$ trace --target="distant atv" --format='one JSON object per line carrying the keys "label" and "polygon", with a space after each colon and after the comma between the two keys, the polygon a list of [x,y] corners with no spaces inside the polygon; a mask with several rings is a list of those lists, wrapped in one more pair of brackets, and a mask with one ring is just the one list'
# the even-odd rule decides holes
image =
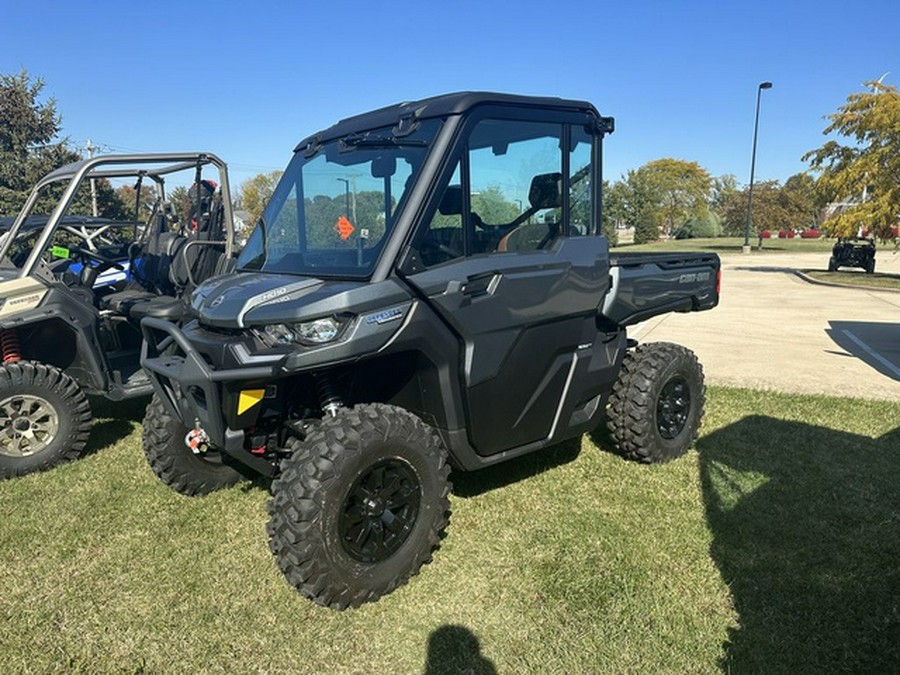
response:
{"label": "distant atv", "polygon": [[[220,159],[207,153],[98,157],[64,166],[40,180],[17,219],[0,223],[0,478],[7,478],[46,469],[82,454],[91,429],[91,412],[86,393],[119,400],[150,394],[153,386],[140,368],[140,319],[149,316],[178,322],[184,310],[182,296],[216,271],[223,271],[232,256],[233,227],[226,167]],[[134,213],[124,221],[68,215],[80,190],[89,190],[93,178],[136,187]],[[166,199],[166,180],[180,174],[177,184],[190,185],[191,214],[176,222],[173,206]],[[49,195],[59,201],[50,216],[31,215],[39,202],[45,203]],[[150,203],[140,203],[149,186],[154,196]],[[219,184],[203,177],[204,169],[217,178]]]}
{"label": "distant atv", "polygon": [[876,248],[874,239],[870,238],[848,237],[840,237],[834,245],[828,265],[828,271],[836,271],[841,267],[855,267],[864,269],[867,274],[874,274]]}

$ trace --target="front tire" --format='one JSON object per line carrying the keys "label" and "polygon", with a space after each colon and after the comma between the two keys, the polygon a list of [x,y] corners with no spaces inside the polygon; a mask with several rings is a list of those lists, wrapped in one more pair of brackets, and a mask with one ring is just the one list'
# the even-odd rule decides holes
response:
{"label": "front tire", "polygon": [[222,463],[221,453],[212,449],[197,455],[186,444],[184,440],[188,430],[183,423],[168,413],[158,396],[154,394],[147,408],[143,424],[142,440],[144,452],[152,470],[162,482],[177,492],[189,496],[198,496],[231,486],[243,480],[244,476],[232,467]]}
{"label": "front tire", "polygon": [[626,355],[609,401],[607,425],[620,453],[629,459],[645,463],[667,462],[683,455],[697,438],[705,404],[705,387],[702,368],[694,353],[681,345],[661,342],[642,345]]}
{"label": "front tire", "polygon": [[326,417],[304,441],[290,440],[293,454],[283,462],[280,476],[273,482],[268,529],[271,550],[288,581],[305,597],[334,609],[343,609],[378,599],[408,581],[432,556],[449,521],[449,469],[446,450],[436,432],[411,413],[385,404],[369,404],[339,411],[335,417]]}
{"label": "front tire", "polygon": [[833,272],[837,271],[838,267],[837,260],[833,256],[829,258],[828,266],[828,270],[829,272]]}
{"label": "front tire", "polygon": [[22,361],[0,365],[0,478],[9,478],[49,469],[59,464],[79,458],[83,452],[90,433],[92,417],[88,400],[79,386],[73,379],[54,366],[33,362]]}

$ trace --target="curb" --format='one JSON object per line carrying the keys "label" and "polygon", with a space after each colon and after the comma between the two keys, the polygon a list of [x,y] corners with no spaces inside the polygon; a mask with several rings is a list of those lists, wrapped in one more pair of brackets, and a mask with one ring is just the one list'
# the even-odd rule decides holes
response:
{"label": "curb", "polygon": [[851,284],[845,284],[834,282],[821,280],[808,276],[805,272],[811,270],[803,270],[793,269],[792,272],[797,276],[808,283],[818,285],[840,288],[844,288],[865,291],[871,291],[895,293],[900,293],[900,289],[887,288],[881,287],[855,285]]}

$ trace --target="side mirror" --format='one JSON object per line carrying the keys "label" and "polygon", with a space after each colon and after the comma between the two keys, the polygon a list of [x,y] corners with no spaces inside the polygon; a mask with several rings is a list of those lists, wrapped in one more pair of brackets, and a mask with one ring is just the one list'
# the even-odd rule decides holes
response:
{"label": "side mirror", "polygon": [[396,171],[396,158],[393,156],[379,156],[372,161],[371,168],[371,173],[374,178],[384,178],[393,176]]}
{"label": "side mirror", "polygon": [[561,184],[562,174],[558,172],[536,175],[532,180],[529,192],[529,202],[532,208],[536,209],[555,208],[562,206],[561,189]]}
{"label": "side mirror", "polygon": [[449,185],[446,189],[438,208],[439,212],[443,215],[457,215],[462,213],[462,191],[460,185]]}

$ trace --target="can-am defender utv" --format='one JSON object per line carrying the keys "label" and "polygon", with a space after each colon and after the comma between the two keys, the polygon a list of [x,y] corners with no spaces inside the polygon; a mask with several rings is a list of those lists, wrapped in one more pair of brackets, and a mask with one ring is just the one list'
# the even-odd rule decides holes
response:
{"label": "can-am defender utv", "polygon": [[[46,469],[82,454],[91,429],[91,410],[86,394],[120,400],[149,394],[153,388],[140,367],[140,320],[148,315],[178,322],[184,310],[182,296],[214,273],[224,271],[232,256],[233,228],[226,164],[210,153],[102,156],[74,163],[47,174],[34,188],[20,214],[0,234],[0,479]],[[122,220],[99,219],[69,214],[77,205],[91,202],[84,194],[101,181],[134,187],[134,213]],[[176,222],[176,206],[167,201],[167,180],[187,187],[191,208]],[[53,199],[56,205],[49,216],[32,215],[38,205]]]}
{"label": "can-am defender utv", "polygon": [[338,609],[373,600],[401,585],[430,558],[449,519],[450,466],[470,471],[542,449],[594,429],[608,413],[613,436],[626,455],[649,463],[684,454],[697,435],[704,404],[703,372],[693,353],[672,343],[637,346],[626,338],[626,326],[664,312],[708,310],[718,302],[719,257],[708,253],[611,254],[600,227],[601,141],[613,125],[588,102],[464,92],[390,107],[343,121],[302,141],[239,259],[237,272],[207,281],[192,294],[196,319],[180,327],[156,318],[143,319],[147,368],[157,390],[144,419],[144,450],[162,481],[182,493],[195,494],[234,483],[247,471],[273,477],[269,544],[287,578],[303,595]]}
{"label": "can-am defender utv", "polygon": [[838,271],[840,267],[857,267],[862,269],[868,274],[873,274],[875,269],[875,262],[876,247],[874,238],[856,237],[839,237],[833,247],[828,264],[828,271]]}

